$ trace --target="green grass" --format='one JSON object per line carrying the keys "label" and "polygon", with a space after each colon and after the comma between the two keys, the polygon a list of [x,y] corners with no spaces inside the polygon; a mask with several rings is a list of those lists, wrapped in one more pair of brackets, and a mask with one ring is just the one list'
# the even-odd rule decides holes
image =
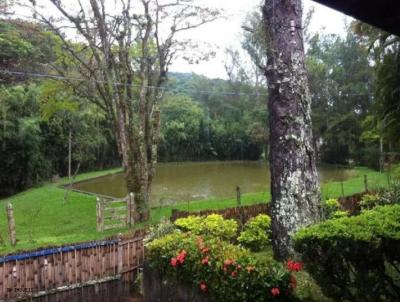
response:
{"label": "green grass", "polygon": [[[55,184],[47,183],[39,187],[30,189],[6,199],[0,200],[0,234],[3,239],[3,244],[0,243],[0,254],[49,246],[59,245],[68,243],[93,240],[105,238],[120,232],[128,232],[127,228],[110,230],[99,234],[96,230],[96,201],[94,196],[70,191],[68,203],[63,203],[65,191],[60,185],[68,184],[68,179],[64,178]],[[236,198],[230,198],[224,199],[215,198],[204,200],[187,202],[176,205],[169,205],[151,208],[151,223],[155,223],[163,216],[169,217],[173,208],[181,210],[197,211],[207,209],[221,209],[236,206]],[[356,177],[343,182],[345,195],[350,195],[364,190],[363,175],[367,174],[369,183],[375,186],[385,186],[387,182],[387,175],[364,168],[356,168],[357,173]],[[12,202],[14,209],[14,214],[16,222],[16,229],[18,242],[15,248],[10,246],[7,232],[6,205],[8,201]],[[271,194],[264,192],[256,193],[242,194],[242,205],[248,205],[263,202],[268,202]],[[340,182],[332,182],[322,185],[322,191],[323,197],[338,197],[342,194]],[[75,181],[79,181],[121,171],[120,169],[107,170],[81,174],[76,177]],[[135,228],[143,227],[143,224],[137,224]]]}

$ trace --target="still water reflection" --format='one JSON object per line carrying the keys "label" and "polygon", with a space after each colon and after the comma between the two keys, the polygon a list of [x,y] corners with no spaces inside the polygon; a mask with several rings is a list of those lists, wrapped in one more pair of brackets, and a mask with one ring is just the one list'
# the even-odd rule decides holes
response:
{"label": "still water reflection", "polygon": [[[197,162],[193,163],[189,162],[179,163],[162,163],[157,166],[156,173],[152,189],[152,193],[150,198],[153,205],[157,205],[161,203],[185,201],[188,200],[203,199],[213,197],[234,197],[236,185],[240,186],[242,193],[251,192],[259,192],[269,190],[270,177],[268,166],[265,162],[250,162],[230,161],[228,162]],[[120,197],[126,196],[126,189],[123,174],[116,174],[98,178],[75,184],[75,188],[81,190],[109,196]],[[320,181],[325,182],[332,180],[344,180],[353,177],[356,172],[351,169],[338,168],[331,166],[321,166],[319,169]]]}

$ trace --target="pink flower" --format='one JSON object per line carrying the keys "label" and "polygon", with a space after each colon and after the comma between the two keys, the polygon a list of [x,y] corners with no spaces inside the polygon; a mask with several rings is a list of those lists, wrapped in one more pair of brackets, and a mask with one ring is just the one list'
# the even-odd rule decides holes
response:
{"label": "pink flower", "polygon": [[237,271],[232,271],[231,275],[234,279],[237,275]]}
{"label": "pink flower", "polygon": [[201,262],[202,262],[203,265],[208,265],[209,263],[209,256],[208,256],[204,258],[203,258]]}
{"label": "pink flower", "polygon": [[277,287],[271,289],[271,293],[273,296],[277,296],[280,295],[280,291],[279,288],[275,288]]}
{"label": "pink flower", "polygon": [[207,285],[203,282],[201,282],[199,286],[200,286],[200,290],[203,292],[206,292],[207,290]]}
{"label": "pink flower", "polygon": [[175,267],[177,264],[177,260],[174,256],[173,258],[171,258],[170,262],[171,266]]}

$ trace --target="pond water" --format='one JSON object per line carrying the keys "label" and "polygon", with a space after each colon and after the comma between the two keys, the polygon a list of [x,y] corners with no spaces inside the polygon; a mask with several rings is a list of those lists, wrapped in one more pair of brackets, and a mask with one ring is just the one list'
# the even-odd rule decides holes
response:
{"label": "pond water", "polygon": [[[224,198],[236,196],[235,186],[240,186],[242,193],[268,191],[270,184],[270,175],[268,165],[264,162],[256,162],[226,161],[224,162],[194,162],[172,163],[162,163],[158,164],[150,198],[151,204],[156,205],[190,200],[203,199],[214,197],[219,197]],[[126,190],[124,177],[122,173],[102,177],[74,184],[74,189],[115,197],[122,197],[126,196]],[[319,177],[322,182],[345,180],[352,177],[357,173],[351,169],[337,168],[333,166],[321,166],[319,169]]]}

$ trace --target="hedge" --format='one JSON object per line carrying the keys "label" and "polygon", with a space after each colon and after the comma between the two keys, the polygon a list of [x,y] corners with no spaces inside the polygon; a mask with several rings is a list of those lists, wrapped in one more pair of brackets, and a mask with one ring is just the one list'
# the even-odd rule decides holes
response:
{"label": "hedge", "polygon": [[379,206],[371,210],[365,211],[359,215],[326,221],[301,230],[294,235],[294,243],[296,251],[301,253],[307,269],[313,276],[322,288],[325,294],[339,301],[400,301],[400,205],[389,205],[385,206]]}

